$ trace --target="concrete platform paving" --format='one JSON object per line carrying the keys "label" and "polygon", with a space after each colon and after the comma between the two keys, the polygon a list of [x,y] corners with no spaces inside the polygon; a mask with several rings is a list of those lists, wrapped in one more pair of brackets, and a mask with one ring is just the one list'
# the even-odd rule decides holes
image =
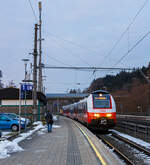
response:
{"label": "concrete platform paving", "polygon": [[0,161],[0,165],[96,165],[105,164],[100,161],[91,147],[89,143],[83,134],[77,126],[78,125],[88,136],[91,140],[98,150],[98,151],[102,156],[105,163],[109,165],[120,165],[123,163],[122,162],[118,160],[118,158],[111,153],[109,149],[102,144],[98,138],[94,135],[86,128],[80,124],[78,122],[76,126],[76,124],[70,119],[63,117],[60,116],[59,122],[60,128],[54,129],[53,129],[52,133],[39,134],[38,132],[34,133],[31,137],[23,141],[19,144],[24,150],[24,151],[11,154],[10,158],[2,159]]}

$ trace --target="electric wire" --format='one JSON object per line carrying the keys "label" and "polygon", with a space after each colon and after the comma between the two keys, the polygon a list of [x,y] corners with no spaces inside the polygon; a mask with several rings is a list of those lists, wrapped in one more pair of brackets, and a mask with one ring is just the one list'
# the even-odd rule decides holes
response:
{"label": "electric wire", "polygon": [[[109,52],[104,58],[106,60],[107,57],[110,56],[113,51],[119,43],[123,37],[129,29],[136,19],[141,12],[144,8],[149,0],[145,0],[143,4],[139,10],[138,11],[134,18],[132,19],[131,23],[127,26],[126,30],[122,33],[120,37],[116,42],[112,48]],[[91,51],[95,53],[99,53],[95,51],[88,48],[86,48],[76,43],[69,40],[63,39],[65,38],[59,37],[59,36],[52,33],[47,32],[48,34],[52,36],[60,39],[71,44],[80,48],[85,49],[91,52]],[[118,62],[124,58],[123,56],[116,64],[116,66]],[[132,48],[127,52],[128,54],[131,50],[132,52]],[[89,65],[89,63],[85,62],[85,59],[84,62],[85,63]],[[82,60],[83,62],[83,59]]]}
{"label": "electric wire", "polygon": [[[47,82],[45,83],[54,84],[60,84],[69,85],[73,85],[75,83],[71,82],[73,83],[69,82],[71,83],[67,82],[69,83],[63,82]],[[80,83],[80,85],[86,85],[88,83]],[[78,84],[78,83],[77,82],[77,84]]]}
{"label": "electric wire", "polygon": [[[57,40],[53,38],[54,39],[51,38],[55,43],[65,50],[69,51],[69,54],[73,56],[74,57],[76,56],[73,54],[72,53],[69,49],[65,47],[61,44],[57,42]],[[80,60],[89,66],[91,66],[89,63],[79,56],[78,56]]]}
{"label": "electric wire", "polygon": [[30,6],[34,17],[36,21],[37,23],[38,21],[36,14],[32,5],[31,0],[28,0]]}
{"label": "electric wire", "polygon": [[[129,29],[136,19],[137,17],[141,12],[144,8],[148,1],[149,0],[146,0],[140,9],[135,16],[132,21],[128,26],[125,31],[124,31],[120,37],[114,45],[113,47],[105,57],[104,56],[105,60],[108,56],[110,56],[113,51],[119,43],[123,37]],[[139,43],[143,41],[145,37],[146,38],[149,34],[150,32],[147,33],[138,41],[131,47],[133,48],[131,48],[127,51],[128,52],[124,54],[115,64],[116,65],[122,61],[138,44],[139,46]],[[97,53],[99,53],[88,48],[86,48],[80,45],[68,40],[62,38],[60,39],[71,44],[80,48],[85,49],[91,52]],[[69,65],[67,64],[65,64],[56,59],[55,60],[52,56],[53,60],[54,60],[65,65]],[[57,38],[61,38],[56,35],[51,33],[49,34]]]}
{"label": "electric wire", "polygon": [[106,59],[111,55],[113,51],[117,46],[120,42],[126,33],[130,28],[133,24],[138,16],[144,8],[148,2],[150,0],[145,0],[143,4],[134,17],[130,23],[125,30],[121,35],[117,41],[115,43],[111,49],[108,53],[104,58],[102,64],[103,64]]}
{"label": "electric wire", "polygon": [[64,65],[72,67],[72,66],[61,61],[49,55],[47,55],[50,59]]}
{"label": "electric wire", "polygon": [[147,37],[150,33],[150,31],[148,31],[145,35],[132,46],[120,59],[113,65],[113,67],[119,64],[128,54],[134,50],[134,48],[135,48]]}
{"label": "electric wire", "polygon": [[[56,62],[57,62],[66,66],[72,67],[72,65],[66,63],[61,60],[49,55],[50,54],[46,53],[48,58]],[[45,61],[46,61],[46,60],[45,59]]]}
{"label": "electric wire", "polygon": [[78,43],[76,43],[72,41],[65,39],[55,34],[47,32],[47,34],[52,36],[56,38],[58,38],[62,40],[75,46],[90,52],[98,54],[100,53],[92,49],[90,49],[86,47],[82,46]]}

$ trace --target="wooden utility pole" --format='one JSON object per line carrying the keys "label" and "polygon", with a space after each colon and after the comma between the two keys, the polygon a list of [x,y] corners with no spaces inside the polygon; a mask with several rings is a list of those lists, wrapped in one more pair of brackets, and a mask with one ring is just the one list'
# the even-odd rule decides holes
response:
{"label": "wooden utility pole", "polygon": [[150,114],[150,61],[149,63],[147,75],[149,80],[149,82],[148,86],[149,84],[148,89],[148,98],[149,104],[148,102],[149,106],[148,104],[148,110],[149,112],[148,113]]}
{"label": "wooden utility pole", "polygon": [[33,55],[34,59],[33,64],[34,65],[33,68],[33,121],[36,121],[37,107],[37,34],[38,26],[39,25],[35,24],[35,29],[34,44],[34,51]]}
{"label": "wooden utility pole", "polygon": [[41,18],[42,6],[41,2],[39,2],[39,68],[38,83],[38,91],[41,92],[42,92],[43,85],[42,80],[42,49],[41,51],[42,47],[42,43],[41,30],[42,22]]}

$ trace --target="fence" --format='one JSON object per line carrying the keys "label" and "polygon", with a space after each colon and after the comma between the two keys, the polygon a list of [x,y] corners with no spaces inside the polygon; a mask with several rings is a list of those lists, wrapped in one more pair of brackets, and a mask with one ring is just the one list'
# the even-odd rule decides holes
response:
{"label": "fence", "polygon": [[126,131],[131,131],[135,134],[138,133],[146,135],[150,135],[150,118],[146,116],[144,117],[143,115],[142,117],[132,116],[120,115],[122,116],[117,116],[117,124],[116,126],[125,130]]}

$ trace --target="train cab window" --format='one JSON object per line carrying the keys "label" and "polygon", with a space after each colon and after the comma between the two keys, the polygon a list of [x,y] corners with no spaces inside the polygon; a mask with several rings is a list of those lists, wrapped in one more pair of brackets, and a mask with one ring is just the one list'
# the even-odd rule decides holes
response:
{"label": "train cab window", "polygon": [[110,108],[110,96],[106,94],[104,94],[101,96],[100,96],[97,94],[93,94],[93,107],[96,108]]}

